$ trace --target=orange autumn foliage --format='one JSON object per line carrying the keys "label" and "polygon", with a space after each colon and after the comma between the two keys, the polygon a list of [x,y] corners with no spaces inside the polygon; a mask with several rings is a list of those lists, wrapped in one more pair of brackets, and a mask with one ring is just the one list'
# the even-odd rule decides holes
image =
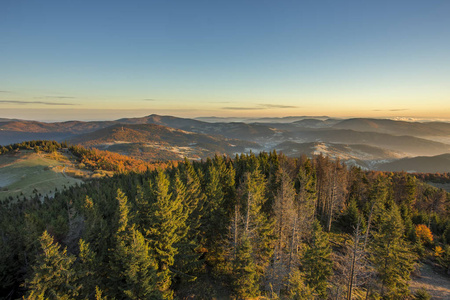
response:
{"label": "orange autumn foliage", "polygon": [[430,230],[427,226],[423,224],[418,224],[420,225],[416,225],[415,230],[417,239],[422,243],[429,243],[433,242],[433,236]]}
{"label": "orange autumn foliage", "polygon": [[176,165],[176,162],[149,162],[132,158],[128,156],[108,151],[100,150],[94,148],[90,150],[80,146],[72,146],[70,150],[73,154],[79,158],[80,163],[84,165],[87,169],[112,171],[120,173],[135,172],[143,172],[147,170],[165,169],[170,165]]}

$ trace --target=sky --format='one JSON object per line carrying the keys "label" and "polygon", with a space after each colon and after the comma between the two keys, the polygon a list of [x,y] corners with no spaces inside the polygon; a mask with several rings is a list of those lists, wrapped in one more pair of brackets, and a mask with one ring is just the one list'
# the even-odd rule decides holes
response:
{"label": "sky", "polygon": [[34,1],[0,0],[0,118],[20,118],[40,120],[98,120],[145,116],[153,113],[186,117],[212,116],[229,117],[271,117],[313,115],[327,115],[333,117],[382,117],[450,119],[450,1],[383,0],[371,1],[352,0],[294,1],[254,1],[138,0],[128,1],[46,0]]}

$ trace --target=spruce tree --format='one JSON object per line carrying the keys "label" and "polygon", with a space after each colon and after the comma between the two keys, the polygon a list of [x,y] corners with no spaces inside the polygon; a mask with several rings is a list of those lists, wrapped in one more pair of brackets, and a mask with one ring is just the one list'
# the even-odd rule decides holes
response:
{"label": "spruce tree", "polygon": [[171,284],[171,277],[169,268],[175,263],[174,258],[178,251],[175,244],[180,240],[179,230],[184,226],[185,218],[183,214],[182,198],[175,196],[174,198],[169,189],[170,183],[165,173],[160,170],[157,175],[152,191],[152,196],[153,200],[151,206],[151,221],[149,225],[147,238],[156,258],[157,258],[159,267],[158,269],[160,280],[159,285],[162,292],[166,293],[167,298],[171,298],[169,289]]}
{"label": "spruce tree", "polygon": [[115,248],[110,250],[110,272],[106,289],[110,296],[115,297],[133,299],[149,299],[153,298],[157,299],[161,297],[160,291],[163,291],[170,300],[172,293],[166,285],[164,276],[158,273],[158,266],[149,247],[148,243],[130,220],[129,215],[130,208],[128,204],[128,199],[121,190],[117,191],[118,210],[116,214],[116,221],[117,231],[115,235]]}
{"label": "spruce tree", "polygon": [[305,282],[305,277],[299,269],[294,269],[291,273],[289,278],[288,295],[289,299],[296,300],[307,300],[314,299],[314,295],[312,290]]}
{"label": "spruce tree", "polygon": [[237,248],[236,258],[233,263],[234,267],[234,288],[237,295],[239,299],[243,298],[244,299],[255,297],[259,295],[259,282],[257,268],[253,257],[252,256],[253,250],[249,238],[244,234],[241,240],[241,244]]}
{"label": "spruce tree", "polygon": [[224,195],[220,181],[220,175],[218,171],[213,165],[208,168],[205,190],[206,200],[203,214],[202,223],[205,241],[205,246],[208,251],[207,260],[216,260],[220,249],[219,245],[221,244],[226,233],[227,218],[225,213],[224,204]]}
{"label": "spruce tree", "polygon": [[[151,255],[148,244],[140,232],[132,227],[131,234],[126,244],[121,244],[118,250],[118,254],[122,256],[122,261],[126,267],[123,273],[123,277],[126,283],[123,293],[130,299],[136,300],[139,299],[160,299],[161,295],[159,291],[161,288],[157,274],[157,262]],[[170,295],[170,297],[164,297],[167,298],[171,297],[171,292],[164,291],[165,293]]]}
{"label": "spruce tree", "polygon": [[374,241],[372,247],[372,251],[373,255],[372,260],[377,270],[382,284],[381,293],[386,299],[401,299],[409,295],[408,284],[414,263],[414,257],[409,246],[403,238],[404,228],[398,207],[394,204],[383,219],[378,231],[374,236]]}
{"label": "spruce tree", "polygon": [[320,299],[325,299],[327,296],[327,281],[332,273],[331,247],[330,247],[327,233],[323,232],[322,228],[319,222],[316,220],[313,225],[313,231],[312,236],[302,259],[302,270],[304,274],[306,283]]}
{"label": "spruce tree", "polygon": [[79,243],[79,247],[78,262],[75,269],[77,273],[78,281],[81,287],[80,296],[86,298],[90,298],[95,292],[97,285],[100,284],[100,275],[96,272],[99,268],[98,262],[94,252],[90,249],[90,245],[80,238]]}
{"label": "spruce tree", "polygon": [[243,228],[242,230],[243,234],[247,236],[252,246],[254,252],[255,262],[257,266],[259,275],[262,276],[266,270],[273,252],[273,244],[274,240],[273,233],[273,220],[270,220],[266,214],[262,210],[263,205],[267,202],[265,186],[266,180],[259,170],[256,169],[252,172],[247,172],[244,176],[244,181],[240,186],[238,192],[242,209]]}
{"label": "spruce tree", "polygon": [[29,290],[28,299],[74,299],[78,296],[80,287],[76,285],[76,274],[73,265],[76,258],[68,254],[66,249],[60,250],[60,245],[53,241],[53,237],[45,230],[40,239],[42,252],[37,258],[33,268],[33,274],[30,280],[25,284]]}

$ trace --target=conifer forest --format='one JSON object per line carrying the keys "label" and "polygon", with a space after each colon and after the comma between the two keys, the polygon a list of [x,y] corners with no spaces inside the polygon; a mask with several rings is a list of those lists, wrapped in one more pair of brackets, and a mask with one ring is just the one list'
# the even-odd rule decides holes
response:
{"label": "conifer forest", "polygon": [[83,184],[56,191],[54,197],[17,199],[9,198],[2,201],[0,207],[0,295],[3,299],[299,299],[424,299],[409,290],[410,276],[426,258],[445,271],[450,270],[450,236],[449,193],[425,183],[413,174],[369,171],[364,171],[324,156],[289,158],[281,154],[263,152],[259,154],[244,154],[233,157],[219,156],[196,162],[189,161],[161,164],[154,168],[141,165],[134,172],[122,167],[112,178],[92,179]]}

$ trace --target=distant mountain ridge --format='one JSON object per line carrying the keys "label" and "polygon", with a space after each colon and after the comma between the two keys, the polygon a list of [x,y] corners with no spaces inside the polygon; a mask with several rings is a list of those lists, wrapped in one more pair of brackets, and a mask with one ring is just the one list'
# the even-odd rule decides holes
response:
{"label": "distant mountain ridge", "polygon": [[412,155],[437,155],[450,152],[450,145],[412,136],[396,136],[384,133],[370,132],[361,132],[352,130],[336,129],[319,129],[315,130],[304,130],[298,131],[293,134],[296,138],[306,142],[321,141],[333,143],[354,144],[364,144],[388,149],[390,150],[403,152]]}
{"label": "distant mountain ridge", "polygon": [[450,153],[441,155],[425,157],[427,156],[422,156],[410,158],[404,158],[391,162],[378,165],[377,169],[381,171],[404,171],[411,172],[430,173],[434,173],[438,172],[441,173],[450,172]]}
{"label": "distant mountain ridge", "polygon": [[[373,157],[375,148],[384,150],[384,156],[391,157],[391,153],[400,153],[404,156],[433,156],[450,153],[450,123],[440,122],[412,122],[367,118],[338,119],[325,116],[312,117],[298,116],[279,118],[243,118],[246,122],[223,122],[230,119],[213,117],[194,119],[152,114],[147,116],[136,118],[126,118],[110,121],[71,121],[50,123],[15,119],[0,119],[0,146],[34,139],[50,139],[60,141],[69,140],[75,143],[90,144],[97,147],[141,157],[142,153],[147,153],[149,159],[175,159],[184,155],[198,158],[218,152],[225,153],[233,153],[245,151],[270,151],[283,144],[294,156],[300,149],[307,152],[311,150],[297,145],[308,143],[325,143],[333,155],[345,157],[349,151],[359,151],[358,157]],[[194,137],[193,133],[205,136],[195,136],[203,142],[194,141],[186,146],[186,142]],[[152,124],[166,127],[166,129],[148,126],[138,127]],[[128,136],[116,130],[123,126]],[[116,128],[113,134],[110,128]]]}
{"label": "distant mountain ridge", "polygon": [[265,117],[261,118],[229,117],[198,117],[193,119],[201,121],[215,123],[219,122],[220,123],[238,122],[251,123],[290,123],[306,119],[312,119],[325,120],[330,118],[327,116],[288,116],[284,117]]}
{"label": "distant mountain ridge", "polygon": [[235,153],[245,152],[249,148],[261,147],[256,143],[233,139],[228,139],[218,136],[212,136],[190,132],[182,130],[154,124],[118,124],[109,127],[75,137],[70,140],[71,143],[94,147],[101,149],[105,149],[123,154],[150,160],[161,159],[182,159],[183,155],[197,159],[202,158],[216,154],[227,154],[231,155]]}
{"label": "distant mountain ridge", "polygon": [[423,122],[425,123],[416,122],[396,121],[388,119],[379,119],[357,118],[344,120],[334,125],[333,128],[344,129],[348,129],[358,131],[372,132],[385,133],[399,135],[426,136],[433,136],[450,135],[450,123],[440,122]]}

